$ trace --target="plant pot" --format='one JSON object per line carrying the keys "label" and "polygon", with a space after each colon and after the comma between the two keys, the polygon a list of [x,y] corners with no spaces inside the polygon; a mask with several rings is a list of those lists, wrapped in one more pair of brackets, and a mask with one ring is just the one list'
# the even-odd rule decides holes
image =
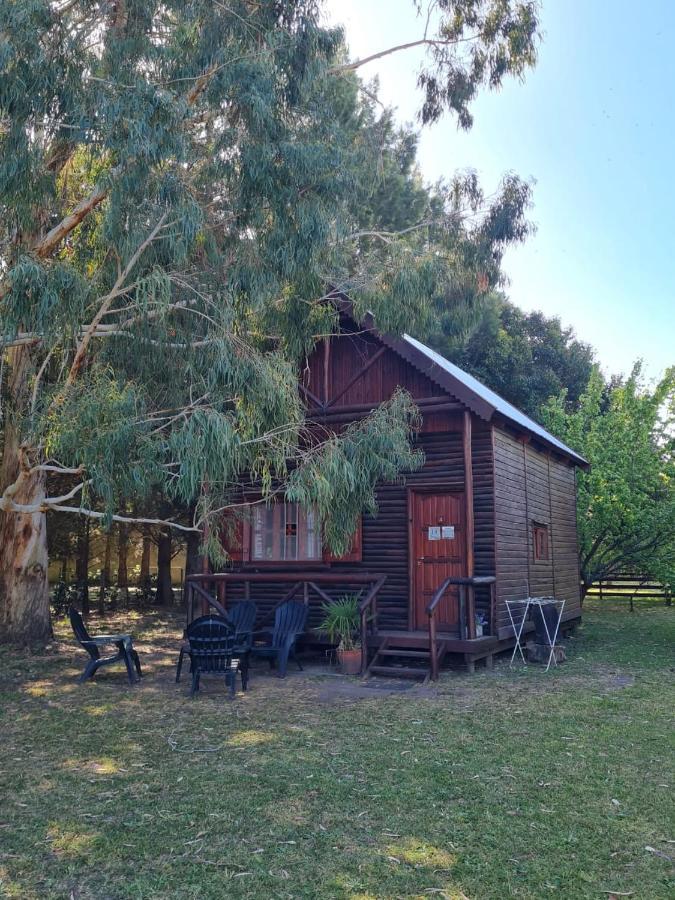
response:
{"label": "plant pot", "polygon": [[361,669],[361,649],[347,650],[340,649],[338,652],[338,658],[340,663],[342,674],[355,675],[360,673]]}

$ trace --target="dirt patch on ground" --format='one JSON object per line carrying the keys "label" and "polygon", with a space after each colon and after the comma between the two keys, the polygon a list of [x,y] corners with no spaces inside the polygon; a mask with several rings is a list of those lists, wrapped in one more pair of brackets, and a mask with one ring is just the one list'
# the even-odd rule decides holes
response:
{"label": "dirt patch on ground", "polygon": [[[375,677],[366,680],[341,675],[322,657],[317,656],[306,661],[302,673],[291,662],[286,679],[279,679],[263,660],[254,661],[251,669],[248,698],[252,702],[257,694],[278,695],[281,703],[284,695],[301,694],[315,702],[328,705],[366,701],[381,697],[401,695],[411,699],[437,700],[450,698],[459,708],[470,709],[484,703],[487,694],[498,696],[508,702],[525,701],[528,696],[571,691],[600,694],[626,689],[635,684],[635,676],[612,667],[595,667],[592,672],[577,673],[567,664],[549,672],[538,666],[510,669],[506,655],[496,661],[494,670],[478,669],[474,676],[458,670],[444,670],[439,681],[422,683],[411,679]],[[130,688],[123,665],[102,669],[96,680],[119,688],[120,694],[135,690],[189,696],[190,680],[186,664],[180,683],[176,685],[175,674],[184,621],[167,616],[155,630],[148,627],[148,617],[121,613],[98,624],[95,620],[90,623],[90,632],[120,630],[135,632],[134,644],[140,655],[144,676],[140,685]],[[10,690],[23,681],[25,690],[33,681],[44,662],[53,656],[61,661],[60,673],[55,678],[69,684],[69,690],[78,690],[77,679],[87,660],[86,654],[72,641],[62,639],[63,628],[60,636],[44,651],[16,659],[16,682],[5,670],[3,690]],[[227,693],[223,680],[218,678],[203,678],[202,693],[213,696]]]}

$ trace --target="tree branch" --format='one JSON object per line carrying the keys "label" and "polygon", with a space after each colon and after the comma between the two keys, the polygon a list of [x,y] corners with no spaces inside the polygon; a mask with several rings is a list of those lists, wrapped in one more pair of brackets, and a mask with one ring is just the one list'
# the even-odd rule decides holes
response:
{"label": "tree branch", "polygon": [[[67,215],[30,249],[37,257],[42,259],[50,257],[63,240],[97,207],[107,198],[109,189],[105,186],[97,185],[89,196],[80,201],[71,212]],[[210,80],[222,66],[211,65],[197,80],[186,96],[187,104],[191,107],[207,86]],[[0,301],[8,294],[11,288],[11,282],[6,278],[0,286]],[[123,167],[119,166],[110,173],[112,178],[121,173]]]}
{"label": "tree branch", "polygon": [[390,47],[366,57],[347,63],[332,67],[327,70],[328,74],[341,74],[347,72],[353,71],[368,63],[395,53],[422,46],[429,46],[438,47],[456,45],[471,42],[479,39],[483,33],[478,33],[467,37],[449,40],[443,40],[427,38],[426,37],[413,41],[404,43]]}
{"label": "tree branch", "polygon": [[12,495],[17,484],[16,483],[8,488],[0,499],[0,511],[24,514],[32,514],[40,512],[45,512],[51,509],[60,508],[60,505],[76,496],[90,482],[86,481],[75,486],[72,490],[65,494],[54,498],[44,498],[40,503],[30,504],[18,504],[12,500]]}
{"label": "tree branch", "polygon": [[92,211],[107,197],[108,189],[100,185],[87,197],[78,203],[71,213],[65,217],[53,228],[32,248],[32,252],[40,258],[45,258],[51,255],[64,238],[77,227],[88,214]]}
{"label": "tree branch", "polygon": [[138,517],[127,517],[114,514],[108,517],[105,513],[93,510],[75,507],[58,506],[54,511],[72,513],[99,520],[108,518],[112,521],[122,523],[152,525],[164,526],[191,533],[195,532],[200,533],[201,529],[196,526],[187,526],[168,520]]}
{"label": "tree branch", "polygon": [[148,236],[138,247],[119,275],[112,289],[105,297],[96,315],[88,327],[80,343],[72,363],[63,390],[59,393],[60,400],[73,384],[83,363],[89,345],[99,324],[139,259],[145,250],[156,237],[163,225],[167,215],[166,211],[161,217]]}

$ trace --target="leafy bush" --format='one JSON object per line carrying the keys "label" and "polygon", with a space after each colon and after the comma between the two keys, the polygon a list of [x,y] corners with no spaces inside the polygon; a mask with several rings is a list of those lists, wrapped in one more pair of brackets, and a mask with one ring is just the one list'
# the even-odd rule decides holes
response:
{"label": "leafy bush", "polygon": [[79,585],[73,583],[69,584],[62,580],[59,580],[52,589],[50,597],[50,602],[53,614],[55,618],[61,617],[65,616],[68,610],[71,605],[79,605],[81,597],[81,591]]}

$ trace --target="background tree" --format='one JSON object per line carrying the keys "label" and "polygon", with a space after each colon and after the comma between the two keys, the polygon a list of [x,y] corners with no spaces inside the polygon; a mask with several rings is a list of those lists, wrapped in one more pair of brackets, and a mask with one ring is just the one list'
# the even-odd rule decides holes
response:
{"label": "background tree", "polygon": [[655,577],[672,585],[675,566],[675,459],[673,438],[675,434],[675,369],[671,369],[654,388],[646,387],[638,364],[627,379],[606,384],[596,369],[577,409],[569,412],[563,395],[548,405],[546,419],[551,430],[591,462],[590,470],[578,472],[578,520],[581,573],[584,594],[595,581],[627,573]]}
{"label": "background tree", "polygon": [[[208,0],[119,0],[114,4],[22,0],[0,6],[0,339],[3,357],[3,456],[0,468],[0,634],[13,641],[48,637],[46,511],[56,509],[97,520],[201,531],[229,505],[245,472],[260,481],[264,494],[287,493],[315,507],[333,551],[344,551],[359,510],[373,507],[375,483],[421,463],[408,442],[418,420],[409,398],[402,394],[344,435],[317,442],[305,429],[296,371],[316,340],[337,326],[336,311],[326,300],[326,284],[349,288],[359,313],[371,307],[381,328],[398,330],[424,312],[429,297],[451,281],[453,258],[468,266],[482,235],[479,218],[490,228],[490,209],[468,222],[459,215],[461,189],[472,205],[471,184],[442,196],[430,226],[444,240],[442,255],[427,244],[414,254],[392,234],[371,254],[353,211],[371,195],[375,162],[358,86],[338,31],[321,28],[314,0],[216,4]],[[438,4],[441,20],[425,81],[425,120],[449,108],[468,126],[468,104],[481,85],[497,86],[508,73],[520,74],[533,62],[537,28],[532,4],[502,0],[458,0]],[[139,510],[154,495],[195,511],[191,524],[119,512],[132,504]],[[211,556],[222,557],[216,528],[209,528]],[[48,492],[47,477],[62,480],[60,493]]]}
{"label": "background tree", "polygon": [[129,525],[126,523],[120,523],[118,527],[117,579],[116,583],[119,594],[119,599],[123,605],[127,605],[129,597],[128,564],[129,542]]}
{"label": "background tree", "polygon": [[545,403],[565,390],[566,404],[576,407],[589,382],[594,363],[594,351],[590,345],[577,339],[572,329],[562,325],[558,317],[547,317],[539,311],[525,312],[497,292],[487,296],[482,303],[471,308],[469,315],[460,316],[462,308],[456,304],[441,312],[438,329],[429,338],[433,347],[535,419],[540,419]]}

